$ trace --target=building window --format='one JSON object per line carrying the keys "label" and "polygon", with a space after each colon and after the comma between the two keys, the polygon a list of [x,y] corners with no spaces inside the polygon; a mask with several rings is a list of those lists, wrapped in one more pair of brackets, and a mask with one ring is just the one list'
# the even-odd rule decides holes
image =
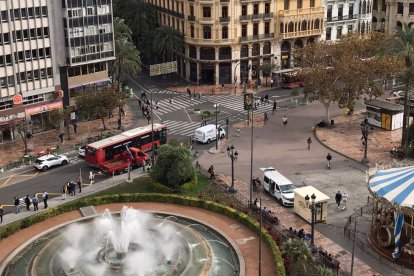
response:
{"label": "building window", "polygon": [[381,4],[382,11],[384,11],[385,13],[386,9],[386,1],[384,0],[382,0],[382,6]]}
{"label": "building window", "polygon": [[327,8],[327,21],[332,21],[332,7],[330,4]]}
{"label": "building window", "polygon": [[331,27],[327,27],[326,30],[326,40],[331,40]]}
{"label": "building window", "polygon": [[342,34],[342,26],[338,26],[337,29],[337,34],[336,38],[339,39],[341,38]]}
{"label": "building window", "polygon": [[253,26],[253,35],[258,35],[259,33],[259,24],[258,23],[254,23]]}
{"label": "building window", "polygon": [[354,7],[352,2],[351,4],[350,2],[348,12],[350,20],[351,19],[352,19],[354,15]]}
{"label": "building window", "polygon": [[228,28],[227,26],[223,26],[222,31],[222,39],[228,39]]}
{"label": "building window", "polygon": [[284,10],[289,10],[290,4],[290,0],[284,0]]}
{"label": "building window", "polygon": [[195,35],[194,25],[191,25],[190,28],[190,35],[192,39],[193,37],[194,39]]}
{"label": "building window", "polygon": [[8,12],[3,10],[2,12],[1,10],[1,21],[4,22],[8,21]]}
{"label": "building window", "polygon": [[210,18],[211,16],[211,8],[209,7],[203,7],[203,17],[206,18]]}
{"label": "building window", "polygon": [[414,14],[414,3],[409,3],[409,13],[410,15]]}
{"label": "building window", "polygon": [[203,38],[206,39],[211,39],[211,27],[209,26],[204,26],[203,29]]}
{"label": "building window", "polygon": [[288,32],[294,32],[294,23],[292,22],[291,21],[288,25]]}
{"label": "building window", "polygon": [[310,0],[310,5],[311,9],[313,7],[315,7],[315,0]]}
{"label": "building window", "polygon": [[241,48],[241,57],[244,58],[249,56],[249,50],[248,45],[242,45]]}
{"label": "building window", "polygon": [[264,23],[264,32],[265,34],[269,34],[270,32],[270,21],[269,23],[268,21]]}
{"label": "building window", "polygon": [[253,14],[259,14],[259,4],[254,4],[253,7]]}
{"label": "building window", "polygon": [[353,25],[348,25],[348,33],[354,32],[353,31]]}
{"label": "building window", "polygon": [[303,4],[302,0],[297,0],[297,7],[298,9],[302,9],[303,8]]}
{"label": "building window", "polygon": [[246,16],[247,14],[247,5],[243,5],[242,8],[242,16]]}
{"label": "building window", "polygon": [[342,20],[343,18],[343,6],[341,3],[338,7],[338,20]]}
{"label": "building window", "polygon": [[265,3],[265,13],[270,13],[270,3]]}
{"label": "building window", "polygon": [[190,16],[194,16],[194,6],[192,5],[190,5]]}
{"label": "building window", "polygon": [[247,35],[247,24],[243,24],[241,28],[241,35],[242,37],[246,37]]}
{"label": "building window", "polygon": [[228,17],[228,8],[229,7],[226,6],[222,7],[222,17]]}
{"label": "building window", "polygon": [[403,15],[404,6],[402,2],[398,2],[397,5],[397,14],[399,14]]}
{"label": "building window", "polygon": [[367,10],[367,5],[365,0],[362,4],[362,14],[366,14]]}
{"label": "building window", "polygon": [[376,11],[378,10],[378,0],[374,0],[373,3],[373,10]]}

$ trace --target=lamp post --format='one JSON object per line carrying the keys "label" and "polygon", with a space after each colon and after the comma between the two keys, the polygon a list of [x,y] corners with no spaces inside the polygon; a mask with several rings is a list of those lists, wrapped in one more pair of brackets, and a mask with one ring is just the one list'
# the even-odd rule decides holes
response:
{"label": "lamp post", "polygon": [[229,136],[228,128],[229,122],[229,118],[226,118],[226,138],[228,141],[228,134]]}
{"label": "lamp post", "polygon": [[[316,212],[315,203],[316,198],[315,194],[312,194],[310,198],[307,194],[305,198],[307,206],[311,211],[311,246],[313,249],[314,243],[314,233],[315,215],[315,210]],[[309,201],[311,198],[311,203],[309,206]]]}
{"label": "lamp post", "polygon": [[364,143],[364,156],[360,163],[362,163],[366,164],[370,162],[369,161],[367,157],[368,141],[369,130],[371,130],[374,128],[370,128],[369,125],[367,118],[361,123],[361,130],[362,136]]}
{"label": "lamp post", "polygon": [[132,182],[131,177],[131,173],[130,175],[131,171],[131,161],[128,161],[128,177],[126,181],[127,183],[131,183]]}
{"label": "lamp post", "polygon": [[238,153],[234,146],[232,144],[230,148],[230,146],[227,147],[227,153],[229,157],[231,160],[231,166],[232,180],[231,185],[230,192],[235,193],[236,191],[235,187],[234,186],[234,162],[237,161]]}
{"label": "lamp post", "polygon": [[215,109],[215,116],[216,114],[215,118],[216,134],[216,150],[218,150],[218,140],[220,137],[219,138],[220,133],[219,135],[218,124],[218,110],[219,104],[216,104],[214,105]]}
{"label": "lamp post", "polygon": [[237,63],[235,66],[234,71],[234,75],[233,73],[234,79],[234,94],[236,94],[237,83],[237,79],[236,70],[238,65],[240,65],[240,63]]}
{"label": "lamp post", "polygon": [[244,84],[243,93],[246,93],[246,89],[248,76],[248,73],[250,69],[250,65],[246,66],[244,66],[243,69],[242,73],[243,71],[242,77],[243,75],[243,80]]}
{"label": "lamp post", "polygon": [[154,150],[154,131],[153,114],[153,93],[151,89],[150,93],[151,109],[151,145],[152,143],[151,150],[151,166],[154,166],[154,157],[155,159]]}

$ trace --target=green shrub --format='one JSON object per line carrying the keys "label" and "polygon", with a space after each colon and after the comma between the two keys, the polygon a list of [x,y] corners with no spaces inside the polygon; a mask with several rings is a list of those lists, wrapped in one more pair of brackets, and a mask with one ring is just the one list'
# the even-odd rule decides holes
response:
{"label": "green shrub", "polygon": [[203,116],[207,117],[211,117],[211,112],[209,111],[204,111],[202,112]]}
{"label": "green shrub", "polygon": [[185,183],[179,187],[179,191],[182,193],[189,193],[197,188],[198,184],[198,179],[196,175],[194,175],[194,176],[189,182]]}

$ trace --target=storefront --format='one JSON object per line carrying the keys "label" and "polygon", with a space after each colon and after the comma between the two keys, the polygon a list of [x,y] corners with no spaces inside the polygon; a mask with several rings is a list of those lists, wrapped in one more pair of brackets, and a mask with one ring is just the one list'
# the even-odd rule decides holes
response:
{"label": "storefront", "polygon": [[374,126],[382,128],[388,130],[395,130],[401,128],[403,123],[403,106],[396,103],[386,102],[374,99],[375,100],[369,100],[365,101],[368,123]]}
{"label": "storefront", "polygon": [[26,118],[25,112],[20,112],[13,114],[4,116],[0,116],[0,143],[2,143],[8,141],[14,140],[12,125],[13,122],[22,121]]}
{"label": "storefront", "polygon": [[28,118],[32,123],[30,133],[34,134],[49,130],[55,128],[51,122],[50,111],[55,110],[62,109],[63,105],[61,100],[56,102],[53,102],[36,106],[25,108],[25,112]]}

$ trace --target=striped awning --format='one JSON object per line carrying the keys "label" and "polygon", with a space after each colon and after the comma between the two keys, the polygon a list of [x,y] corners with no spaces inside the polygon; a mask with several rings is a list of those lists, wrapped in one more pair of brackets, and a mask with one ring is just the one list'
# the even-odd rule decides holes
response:
{"label": "striped awning", "polygon": [[414,166],[409,166],[377,171],[373,177],[369,181],[369,185],[370,190],[378,196],[383,198],[387,200],[392,203],[396,204],[400,206],[414,208]]}

